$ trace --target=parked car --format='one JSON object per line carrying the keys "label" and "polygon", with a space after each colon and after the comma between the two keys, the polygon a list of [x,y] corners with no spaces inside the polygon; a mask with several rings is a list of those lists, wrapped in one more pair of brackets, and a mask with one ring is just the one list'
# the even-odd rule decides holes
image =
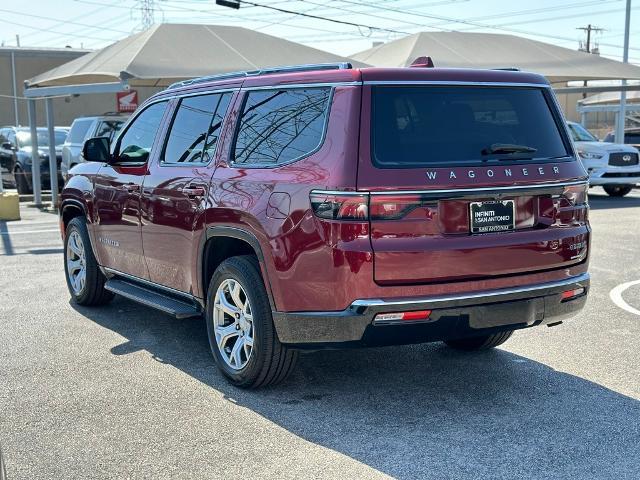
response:
{"label": "parked car", "polygon": [[[630,145],[639,150],[640,150],[640,128],[629,128],[625,129],[624,142],[625,144]],[[615,142],[615,132],[609,132],[605,137],[604,142]]]}
{"label": "parked car", "polygon": [[587,200],[588,176],[577,155],[550,85],[541,75],[512,71],[406,68],[353,69],[347,64],[293,67],[199,79],[174,85],[143,103],[112,145],[107,138],[91,138],[83,145],[86,162],[74,168],[62,193],[61,218],[67,284],[73,301],[84,306],[106,304],[116,293],[180,318],[205,315],[212,355],[220,370],[236,385],[250,388],[282,381],[292,369],[299,350],[441,341],[461,351],[488,349],[504,343],[515,330],[540,325],[556,326],[583,308],[589,288],[588,264],[590,231]]}
{"label": "parked car", "polygon": [[75,119],[71,126],[70,132],[62,148],[62,162],[61,167],[62,177],[66,180],[68,176],[68,171],[74,166],[85,161],[81,156],[82,147],[86,139],[94,137],[108,137],[112,142],[114,137],[127,119],[128,115],[110,113],[99,116],[80,117]]}
{"label": "parked car", "polygon": [[639,153],[637,149],[629,145],[601,142],[590,132],[580,124],[573,122],[567,122],[579,156],[588,172],[590,186],[602,186],[610,196],[620,197],[628,194],[640,180],[640,174]]}
{"label": "parked car", "polygon": [[[32,193],[32,160],[31,133],[28,127],[10,127],[0,127],[0,164],[2,168],[2,177],[3,185],[17,189],[20,194]],[[40,163],[41,188],[46,189],[51,189],[49,159],[49,136],[47,128],[37,128],[38,155]],[[65,128],[58,127],[54,128],[56,157],[60,189],[62,185],[62,179],[60,175],[61,149],[68,132]]]}

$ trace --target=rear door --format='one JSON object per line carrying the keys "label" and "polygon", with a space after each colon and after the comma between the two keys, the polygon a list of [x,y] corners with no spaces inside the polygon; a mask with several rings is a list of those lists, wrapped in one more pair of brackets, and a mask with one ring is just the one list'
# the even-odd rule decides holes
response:
{"label": "rear door", "polygon": [[199,244],[206,226],[204,217],[218,140],[228,106],[232,97],[232,92],[210,93],[185,97],[176,101],[171,123],[158,160],[151,165],[144,180],[142,202],[142,233],[145,256],[151,281],[187,293],[193,293],[197,285],[196,261],[200,251]]}
{"label": "rear door", "polygon": [[458,84],[388,85],[364,86],[358,189],[371,191],[369,210],[376,282],[383,284],[405,284],[471,280],[560,268],[582,261],[586,255],[588,232],[586,221],[586,188],[583,169],[576,161],[560,115],[547,88],[531,86]]}

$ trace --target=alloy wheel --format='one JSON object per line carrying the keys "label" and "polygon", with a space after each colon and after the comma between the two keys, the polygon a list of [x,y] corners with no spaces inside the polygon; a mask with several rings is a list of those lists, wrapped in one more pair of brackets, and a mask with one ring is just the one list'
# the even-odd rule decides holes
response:
{"label": "alloy wheel", "polygon": [[225,279],[219,286],[215,295],[213,313],[214,334],[218,349],[225,363],[234,370],[242,370],[247,364],[253,351],[254,339],[253,320],[250,302],[243,287],[236,279]]}
{"label": "alloy wheel", "polygon": [[84,244],[78,231],[74,230],[70,233],[67,245],[67,259],[66,263],[68,276],[70,284],[75,295],[80,295],[85,286],[86,280],[86,261]]}

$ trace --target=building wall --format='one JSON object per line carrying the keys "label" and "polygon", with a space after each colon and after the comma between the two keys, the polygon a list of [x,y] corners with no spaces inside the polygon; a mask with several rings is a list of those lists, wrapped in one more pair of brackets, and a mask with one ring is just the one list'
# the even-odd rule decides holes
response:
{"label": "building wall", "polygon": [[[28,125],[27,101],[23,99],[18,99],[18,119],[16,119],[13,96],[11,53],[15,54],[15,61],[17,96],[22,98],[24,90],[24,81],[81,56],[89,52],[88,50],[68,49],[40,49],[28,48],[0,47],[0,126],[9,125]],[[116,111],[116,93],[106,93],[75,96],[53,99],[54,123],[59,126],[69,126],[76,117],[90,115],[96,115]],[[41,100],[36,100],[36,117],[38,126],[46,126],[45,102]],[[137,87],[139,103],[161,89],[160,88]]]}
{"label": "building wall", "polygon": [[562,109],[567,120],[578,122],[580,122],[581,118],[576,109],[578,101],[582,99],[582,94],[578,93],[572,93],[570,94],[556,94],[559,103]]}

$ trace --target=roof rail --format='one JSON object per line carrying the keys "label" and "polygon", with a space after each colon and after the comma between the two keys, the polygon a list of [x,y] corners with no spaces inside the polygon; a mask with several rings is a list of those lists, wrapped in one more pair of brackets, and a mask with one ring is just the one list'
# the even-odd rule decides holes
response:
{"label": "roof rail", "polygon": [[520,68],[514,67],[499,67],[497,68],[492,68],[492,70],[507,71],[520,71]]}
{"label": "roof rail", "polygon": [[333,63],[311,64],[289,66],[273,67],[249,71],[242,71],[206,76],[196,78],[182,81],[171,84],[167,89],[172,89],[202,83],[221,80],[278,73],[287,73],[324,70],[351,69],[353,68],[351,64],[346,62]]}

